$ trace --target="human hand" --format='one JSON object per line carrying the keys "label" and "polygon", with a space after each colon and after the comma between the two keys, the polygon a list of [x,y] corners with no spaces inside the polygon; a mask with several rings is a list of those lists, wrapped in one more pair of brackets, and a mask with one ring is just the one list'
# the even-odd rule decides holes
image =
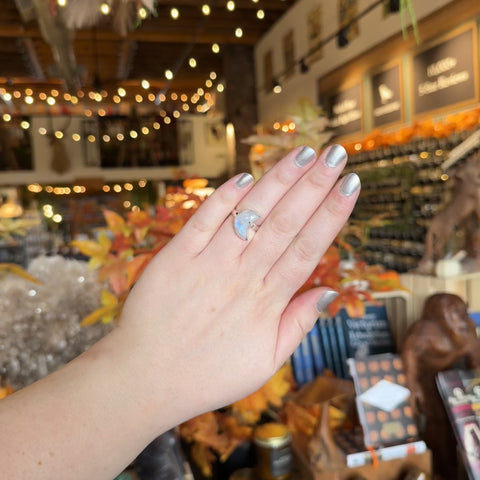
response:
{"label": "human hand", "polygon": [[[326,287],[319,287],[292,298],[308,277],[349,216],[359,193],[360,181],[355,173],[336,181],[348,158],[342,146],[329,147],[316,161],[316,153],[309,147],[297,148],[280,161],[255,184],[250,174],[238,175],[219,187],[204,203],[179,233],[152,260],[136,284],[125,303],[119,327],[128,337],[130,351],[144,360],[146,378],[154,397],[158,396],[159,408],[172,404],[169,427],[197,414],[228,404],[258,389],[288,358],[317,319],[319,311],[324,309],[337,294]],[[240,238],[234,231],[233,210],[240,212],[250,210],[258,214],[258,231],[246,230],[247,240]]]}

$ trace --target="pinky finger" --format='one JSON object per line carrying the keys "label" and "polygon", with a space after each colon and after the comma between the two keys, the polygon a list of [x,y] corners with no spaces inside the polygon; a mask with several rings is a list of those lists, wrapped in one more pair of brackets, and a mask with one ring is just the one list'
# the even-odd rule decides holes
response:
{"label": "pinky finger", "polygon": [[290,357],[302,340],[313,327],[321,312],[325,311],[329,304],[338,296],[339,293],[326,287],[321,287],[309,290],[294,298],[287,307],[282,316],[279,324],[275,357],[275,367],[278,368]]}
{"label": "pinky finger", "polygon": [[253,176],[248,173],[241,173],[229,180],[218,188],[199,208],[175,237],[175,243],[180,242],[185,251],[192,256],[196,256],[208,245],[212,238],[228,216],[230,215],[237,204],[250,189],[254,182]]}

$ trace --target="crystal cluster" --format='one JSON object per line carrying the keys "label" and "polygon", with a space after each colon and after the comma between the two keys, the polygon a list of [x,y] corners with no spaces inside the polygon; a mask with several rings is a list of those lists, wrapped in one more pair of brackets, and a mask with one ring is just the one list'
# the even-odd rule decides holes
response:
{"label": "crystal cluster", "polygon": [[100,293],[103,286],[98,282],[96,272],[89,270],[86,262],[55,256],[53,257],[39,257],[33,260],[28,268],[28,272],[41,281],[41,285],[35,284],[14,275],[0,276],[0,373],[2,380],[8,383],[16,389],[22,388],[55,370],[81,353],[107,333],[114,326],[100,324],[84,327],[80,326],[81,319],[100,306]]}

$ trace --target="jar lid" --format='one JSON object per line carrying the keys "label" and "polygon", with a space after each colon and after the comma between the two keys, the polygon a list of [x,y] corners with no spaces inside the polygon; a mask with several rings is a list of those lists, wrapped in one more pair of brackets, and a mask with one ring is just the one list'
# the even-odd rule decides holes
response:
{"label": "jar lid", "polygon": [[256,428],[254,434],[254,442],[258,445],[269,448],[278,448],[284,446],[290,442],[290,434],[288,429],[285,424],[271,422],[260,425]]}

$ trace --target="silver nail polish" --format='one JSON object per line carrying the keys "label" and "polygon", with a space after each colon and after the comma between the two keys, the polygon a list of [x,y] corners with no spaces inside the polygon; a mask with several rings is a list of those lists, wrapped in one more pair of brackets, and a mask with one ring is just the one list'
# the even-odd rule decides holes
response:
{"label": "silver nail polish", "polygon": [[339,293],[333,290],[327,290],[317,302],[316,305],[317,311],[320,313],[325,311],[328,306],[332,301],[336,299],[339,294]]}
{"label": "silver nail polish", "polygon": [[346,196],[350,196],[359,188],[361,183],[358,175],[354,173],[350,173],[343,178],[340,188],[341,195]]}
{"label": "silver nail polish", "polygon": [[251,174],[247,173],[244,173],[236,179],[235,184],[238,189],[241,189],[249,185],[254,182],[254,178]]}
{"label": "silver nail polish", "polygon": [[316,153],[314,149],[310,147],[306,146],[302,148],[302,149],[297,155],[295,158],[294,162],[297,167],[303,167],[312,161],[316,158]]}
{"label": "silver nail polish", "polygon": [[333,145],[329,150],[325,159],[325,163],[329,168],[334,168],[341,164],[345,160],[347,156],[346,152],[343,146],[339,145]]}

